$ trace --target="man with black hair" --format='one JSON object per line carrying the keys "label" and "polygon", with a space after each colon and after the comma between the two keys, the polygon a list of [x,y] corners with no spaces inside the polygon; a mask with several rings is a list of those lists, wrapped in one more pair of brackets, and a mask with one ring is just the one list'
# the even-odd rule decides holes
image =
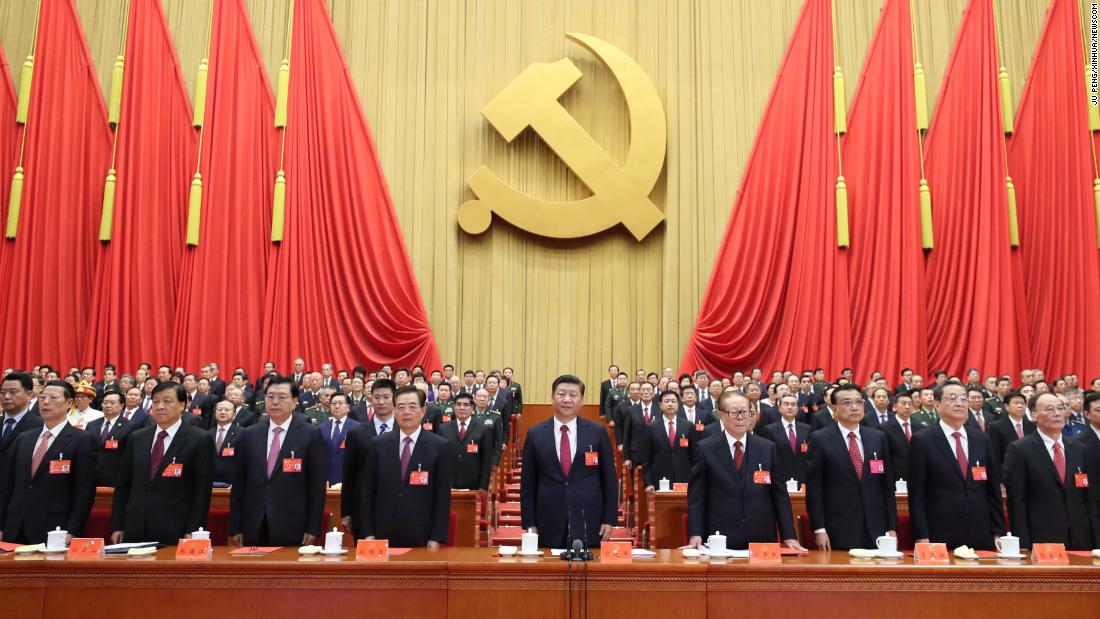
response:
{"label": "man with black hair", "polygon": [[660,394],[658,401],[661,414],[660,418],[632,436],[631,452],[636,466],[642,466],[646,489],[657,487],[660,479],[667,479],[671,483],[686,483],[690,480],[693,457],[696,446],[696,433],[693,424],[679,414],[680,398],[674,391],[666,390]]}
{"label": "man with black hair", "polygon": [[0,479],[4,475],[16,437],[25,432],[40,432],[43,422],[40,416],[31,413],[29,403],[34,387],[32,376],[23,372],[12,372],[5,376],[0,387],[0,407],[3,411],[3,421],[0,425]]}
{"label": "man with black hair", "polygon": [[1003,470],[1004,458],[1008,445],[1036,431],[1036,426],[1026,415],[1026,397],[1018,391],[1009,391],[1004,398],[1004,406],[1005,414],[999,419],[990,424],[988,432],[994,457],[999,467]]}
{"label": "man with black hair", "polygon": [[468,394],[458,394],[453,403],[453,417],[440,424],[437,433],[451,443],[451,452],[454,457],[452,485],[455,489],[475,489],[487,491],[491,473],[492,456],[494,445],[494,439],[491,430],[473,418],[473,398]]}
{"label": "man with black hair", "polygon": [[522,386],[518,381],[514,380],[514,370],[510,367],[505,367],[501,373],[508,381],[507,388],[512,399],[513,403],[513,408],[512,413],[515,415],[522,414],[523,402],[523,397]]}
{"label": "man with black hair", "polygon": [[373,438],[394,431],[394,394],[397,389],[395,383],[386,377],[374,381],[371,386],[371,398],[374,414],[370,420],[360,419],[361,425],[347,432],[345,439],[343,478],[341,490],[341,524],[346,531],[353,534],[356,539],[364,537],[362,533],[361,492],[362,477],[373,450]]}
{"label": "man with black hair", "polygon": [[618,480],[616,475],[614,455],[606,430],[600,425],[579,417],[583,405],[585,386],[575,375],[561,375],[553,382],[551,393],[553,417],[530,428],[525,439],[521,480],[521,520],[523,528],[539,533],[539,547],[569,548],[574,539],[583,539],[589,548],[609,538],[617,519]]}
{"label": "man with black hair", "polygon": [[116,389],[108,388],[100,399],[104,416],[89,423],[85,430],[97,438],[98,450],[96,481],[97,486],[112,487],[116,486],[120,475],[121,457],[131,432],[137,428],[121,415],[124,406],[123,395]]}

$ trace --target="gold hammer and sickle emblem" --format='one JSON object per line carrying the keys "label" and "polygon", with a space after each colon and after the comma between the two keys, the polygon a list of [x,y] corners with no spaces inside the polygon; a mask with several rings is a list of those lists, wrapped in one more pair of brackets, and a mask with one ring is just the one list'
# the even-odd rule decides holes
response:
{"label": "gold hammer and sickle emblem", "polygon": [[648,197],[663,168],[667,138],[663,105],[650,79],[630,57],[609,43],[588,35],[568,33],[567,38],[586,48],[610,70],[622,90],[629,112],[631,142],[623,164],[619,166],[563,106],[557,100],[583,75],[568,58],[552,63],[533,63],[482,109],[482,115],[510,143],[529,125],[593,193],[589,198],[568,202],[549,202],[518,193],[485,166],[479,167],[467,181],[478,199],[467,201],[458,210],[458,224],[469,234],[480,234],[488,229],[494,213],[524,231],[551,238],[577,238],[592,235],[622,223],[639,242],[664,219],[664,214]]}

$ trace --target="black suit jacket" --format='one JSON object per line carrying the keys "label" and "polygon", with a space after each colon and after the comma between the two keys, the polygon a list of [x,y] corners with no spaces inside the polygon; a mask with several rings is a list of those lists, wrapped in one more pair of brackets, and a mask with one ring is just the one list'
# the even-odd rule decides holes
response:
{"label": "black suit jacket", "polygon": [[608,379],[600,382],[600,397],[599,401],[600,405],[600,416],[606,420],[610,420],[609,414],[612,412],[607,410],[606,406],[608,395],[615,385],[612,379]]}
{"label": "black suit jacket", "polygon": [[[631,452],[635,459],[632,464],[643,466],[645,485],[657,487],[660,479],[668,479],[670,483],[686,483],[690,481],[696,438],[695,426],[679,415],[674,419],[675,427],[675,439],[670,447],[668,436],[668,420],[662,415],[658,420],[633,435],[634,442],[631,447]],[[687,445],[682,445],[682,440],[686,441]]]}
{"label": "black suit jacket", "polygon": [[826,406],[822,405],[820,409],[811,416],[810,423],[812,432],[828,427],[838,425]]}
{"label": "black suit jacket", "polygon": [[[43,422],[40,416],[32,414],[29,411],[13,428],[0,442],[0,478],[5,477],[7,473],[6,468],[16,441],[17,436],[25,432],[34,432],[36,436],[40,433],[43,426]],[[0,415],[0,427],[5,416]]]}
{"label": "black suit jacket", "polygon": [[235,477],[239,459],[236,447],[242,436],[244,429],[234,420],[227,429],[220,449],[217,449],[217,438],[218,428],[217,424],[208,431],[215,445],[214,467],[212,481],[228,484],[232,484]]}
{"label": "black suit jacket", "polygon": [[[901,479],[910,480],[909,463],[909,458],[911,439],[906,440],[902,422],[894,415],[888,422],[879,428],[887,435],[890,447],[890,457],[895,480]],[[910,438],[918,432],[928,427],[921,422],[910,418],[909,420]]]}
{"label": "black suit jacket", "polygon": [[761,434],[761,436],[773,442],[776,447],[776,471],[779,483],[783,483],[792,478],[797,480],[800,485],[806,481],[806,465],[809,436],[812,430],[810,425],[799,421],[795,421],[796,445],[795,450],[792,452],[785,422],[779,421],[765,426],[767,434]]}
{"label": "black suit jacket", "polygon": [[[886,437],[881,431],[866,427],[861,428],[859,435],[863,446],[862,477],[857,477],[849,453],[847,439],[842,436],[841,427],[834,425],[811,433],[808,446],[806,506],[813,530],[826,529],[832,548],[842,550],[873,547],[873,540],[891,530],[897,530],[897,519],[894,477],[889,465],[890,453]],[[884,473],[871,474],[871,461],[876,458],[884,462]]]}
{"label": "black suit jacket", "polygon": [[[781,416],[777,407],[761,403],[758,404],[757,419],[754,428],[754,433],[761,435],[765,430],[766,426],[781,421]],[[766,435],[762,438],[768,438]]]}
{"label": "black suit jacket", "polygon": [[[878,411],[874,409],[873,405],[868,404],[866,413],[861,421],[861,425],[881,430],[882,428],[882,424],[878,417]],[[887,410],[888,421],[895,418],[894,412]]]}
{"label": "black suit jacket", "polygon": [[[630,415],[630,411],[634,404],[627,398],[620,402],[611,413],[611,421],[615,423],[615,436],[617,446],[623,446],[629,423],[628,419]],[[624,449],[624,459],[629,452],[628,444]]]}
{"label": "black suit jacket", "polygon": [[218,399],[224,398],[225,390],[227,385],[220,377],[216,377],[209,381],[210,385],[210,390]]}
{"label": "black suit jacket", "polygon": [[[452,467],[452,487],[456,489],[487,490],[489,485],[494,444],[492,435],[483,424],[477,423],[471,416],[467,423],[465,436],[459,438],[459,421],[455,418],[439,426],[437,433],[451,444],[451,452],[454,459]],[[471,452],[471,446],[475,451]]]}
{"label": "black suit jacket", "polygon": [[[268,418],[246,429],[236,447],[236,456],[239,460],[237,474],[231,493],[230,502],[229,535],[243,533],[245,545],[298,546],[305,533],[321,536],[325,496],[325,456],[319,429],[298,415],[293,415],[287,432],[283,433],[280,451],[270,480],[267,475],[267,436],[271,422]],[[302,460],[302,472],[283,472],[283,465],[293,451],[293,458]],[[266,519],[267,539],[260,535]]]}
{"label": "black suit jacket", "polygon": [[[937,426],[914,435],[911,444],[909,465],[911,477],[908,482],[909,505],[913,539],[927,538],[934,543],[946,543],[949,549],[964,545],[975,549],[994,550],[994,537],[1005,534],[1004,512],[1001,497],[1001,474],[993,454],[989,439],[979,428],[963,425],[967,440],[967,469],[965,478],[959,468],[954,446]],[[976,480],[973,474],[973,467],[985,467],[987,480]]]}
{"label": "black suit jacket", "polygon": [[804,393],[799,390],[796,393],[798,407],[804,421],[808,423],[811,418],[823,405],[821,397],[812,390],[808,393]]}
{"label": "black suit jacket", "polygon": [[[643,412],[644,402],[639,402],[639,404],[630,406],[626,411],[623,420],[624,429],[623,444],[623,459],[633,462],[635,458],[633,452],[634,434],[642,431],[647,424],[645,424]],[[650,422],[662,416],[658,403],[654,399],[649,406]]]}
{"label": "black suit jacket", "polygon": [[[131,415],[131,416],[127,421],[132,427],[134,432],[135,431],[153,424],[152,418],[146,409],[139,406]],[[123,409],[122,415],[125,415],[127,409]]]}
{"label": "black suit jacket", "polygon": [[[705,537],[717,530],[727,536],[727,547],[733,549],[746,549],[751,542],[776,542],[778,529],[780,539],[795,539],[791,504],[784,481],[778,478],[776,467],[776,445],[764,438],[747,433],[741,470],[736,470],[726,434],[721,434],[701,441],[688,488],[688,535]],[[754,476],[757,471],[770,472],[770,484],[755,483]]]}
{"label": "black suit jacket", "polygon": [[[35,474],[31,473],[32,458],[42,431],[19,433],[9,455],[0,484],[0,528],[3,532],[3,540],[9,542],[42,543],[46,541],[46,533],[59,526],[74,537],[81,537],[95,498],[95,468],[96,458],[95,437],[66,423],[57,437],[52,440]],[[70,473],[50,474],[50,462],[63,458],[70,461]]]}
{"label": "black suit jacket", "polygon": [[[563,473],[559,458],[559,440],[554,434],[554,418],[530,427],[525,440],[521,478],[521,520],[523,528],[538,527],[540,547],[567,547],[567,537],[585,540],[588,548],[600,543],[599,529],[602,524],[617,525],[618,487],[614,456],[607,433],[603,426],[582,418],[576,418],[577,448],[567,478]],[[587,465],[585,455],[590,449],[598,454],[596,465]]]}
{"label": "black suit jacket", "polygon": [[333,435],[333,426],[336,419],[330,418],[318,426],[321,434],[326,454],[327,467],[326,478],[330,485],[342,484],[343,479],[344,455],[346,448],[345,439],[350,431],[361,425],[360,423],[347,416],[341,421],[339,434]]}
{"label": "black suit jacket", "polygon": [[[988,432],[992,424],[996,421],[996,417],[991,413],[983,408],[981,413],[985,423],[985,432]],[[968,419],[966,423],[972,425],[976,428],[981,429],[976,419],[974,412],[968,408]]]}
{"label": "black suit jacket", "polygon": [[[207,432],[195,426],[182,423],[165,452],[154,476],[150,476],[151,453],[159,427],[155,425],[139,430],[132,435],[122,455],[119,482],[112,500],[111,531],[124,531],[124,542],[157,541],[164,544],[175,544],[186,535],[206,525],[211,497],[214,462],[214,442]],[[164,471],[173,462],[183,465],[180,477],[164,476]]]}
{"label": "black suit jacket", "polygon": [[[1008,445],[1018,440],[1013,420],[1006,414],[1003,418],[999,419],[990,425],[987,433],[991,440],[993,455],[999,465],[1003,469],[1004,460]],[[1022,420],[1022,430],[1025,437],[1036,432],[1036,425],[1024,416]]]}
{"label": "black suit jacket", "polygon": [[[372,454],[364,473],[360,512],[363,516],[362,531],[365,537],[371,536],[387,540],[396,547],[423,547],[431,540],[445,545],[448,541],[452,480],[452,446],[447,440],[431,432],[421,430],[412,449],[408,467],[403,476],[400,468],[403,434],[400,430],[387,433],[374,439]],[[428,479],[425,485],[411,485],[412,472],[427,472]]]}
{"label": "black suit jacket", "polygon": [[[373,440],[378,434],[374,423],[371,419],[361,422],[359,426],[348,431],[345,437],[345,443],[343,469],[343,479],[341,489],[341,517],[351,517],[353,532],[356,539],[363,539],[362,528],[364,515],[360,512],[362,491],[363,476],[367,466],[368,459],[373,457]],[[387,432],[391,432],[395,420],[391,418]]]}
{"label": "black suit jacket", "polygon": [[[1004,466],[1004,481],[1007,492],[1009,519],[1023,549],[1035,543],[1064,543],[1067,549],[1088,550],[1099,544],[1096,535],[1100,528],[1100,492],[1076,487],[1073,475],[1079,471],[1089,474],[1087,450],[1080,442],[1063,440],[1066,469],[1066,480],[1059,480],[1053,463],[1040,434],[1036,432],[1012,443],[1007,448]],[[1097,477],[1094,472],[1089,481]]]}
{"label": "black suit jacket", "polygon": [[105,418],[101,417],[89,423],[86,427],[86,431],[96,438],[98,451],[96,478],[97,486],[115,487],[118,482],[122,460],[122,455],[129,437],[137,428],[130,422],[119,415],[111,426],[107,437],[102,437],[102,431]]}

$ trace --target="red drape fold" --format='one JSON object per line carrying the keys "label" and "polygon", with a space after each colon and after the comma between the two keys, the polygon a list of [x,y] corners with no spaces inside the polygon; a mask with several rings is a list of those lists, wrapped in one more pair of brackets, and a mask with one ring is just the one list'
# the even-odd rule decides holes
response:
{"label": "red drape fold", "polygon": [[851,108],[848,133],[844,139],[844,170],[848,187],[852,245],[848,251],[854,367],[856,379],[863,383],[875,369],[880,371],[893,379],[907,366],[922,374],[926,372],[925,310],[923,305],[924,271],[919,212],[920,147],[916,124],[910,7],[909,0],[886,0]]}
{"label": "red drape fold", "polygon": [[323,0],[299,0],[295,4],[285,157],[287,180],[285,239],[271,250],[264,320],[263,358],[286,368],[299,355],[312,365],[328,360],[343,368],[359,364],[376,367],[384,363],[440,367],[439,356],[374,146]]}
{"label": "red drape fold", "polygon": [[1008,144],[1008,159],[1018,199],[1021,256],[1023,265],[1027,312],[1034,363],[1053,377],[1074,371],[1087,380],[1100,374],[1100,323],[1097,319],[1100,297],[1100,263],[1098,259],[1095,216],[1091,191],[1094,173],[1090,138],[1085,107],[1087,100],[1081,69],[1085,65],[1077,0],[1052,0],[1020,103],[1015,131]]}
{"label": "red drape fold", "polygon": [[20,129],[15,120],[17,99],[8,63],[2,47],[0,47],[0,205],[7,205],[9,200],[9,192],[11,180],[16,164],[15,160],[19,144]]}
{"label": "red drape fold", "polygon": [[936,248],[927,255],[928,358],[931,369],[960,375],[967,367],[977,367],[986,374],[1016,374],[1029,357],[1027,332],[1024,320],[1021,274],[1010,246],[1005,181],[1005,157],[998,88],[998,65],[992,3],[988,0],[971,0],[963,18],[926,142],[926,173],[932,192]]}
{"label": "red drape fold", "polygon": [[837,175],[837,146],[833,128],[833,56],[830,0],[808,0],[803,7],[762,120],[690,342],[681,365],[682,372],[702,368],[724,375],[758,365],[765,370],[822,366],[833,375],[852,362],[847,255],[837,249],[834,188]]}
{"label": "red drape fold", "polygon": [[86,363],[100,367],[106,363],[115,363],[129,372],[141,362],[158,363],[170,358],[178,280],[183,250],[188,190],[196,155],[197,135],[191,126],[191,108],[159,0],[130,0],[122,103],[117,140],[117,185],[112,240],[99,247],[96,286],[90,291],[92,300],[83,357]]}
{"label": "red drape fold", "polygon": [[227,369],[243,365],[251,374],[259,370],[272,203],[272,183],[277,165],[276,132],[274,128],[274,101],[267,75],[242,0],[225,0],[214,4],[201,167],[203,195],[199,246],[184,251],[175,324],[174,363],[192,369],[214,360]]}
{"label": "red drape fold", "polygon": [[0,366],[26,368],[46,362],[64,370],[79,363],[94,280],[97,235],[103,186],[110,154],[110,136],[101,92],[73,0],[54,0],[41,3],[33,85],[31,90],[23,165],[26,173],[17,238],[3,241],[0,260],[5,265],[6,291],[0,298]]}

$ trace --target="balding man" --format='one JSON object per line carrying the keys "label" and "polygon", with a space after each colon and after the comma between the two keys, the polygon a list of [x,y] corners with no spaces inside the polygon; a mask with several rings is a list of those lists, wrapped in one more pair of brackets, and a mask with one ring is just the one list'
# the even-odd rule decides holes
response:
{"label": "balding man", "polygon": [[1062,432],[1069,410],[1055,394],[1044,393],[1033,396],[1030,405],[1038,431],[1008,445],[1004,466],[1005,487],[1007,491],[1009,519],[1022,547],[1027,548],[1036,543],[1061,543],[1070,549],[1090,550],[1100,544],[1100,493],[1089,487],[1091,481],[1086,448],[1076,441],[1063,441]]}

